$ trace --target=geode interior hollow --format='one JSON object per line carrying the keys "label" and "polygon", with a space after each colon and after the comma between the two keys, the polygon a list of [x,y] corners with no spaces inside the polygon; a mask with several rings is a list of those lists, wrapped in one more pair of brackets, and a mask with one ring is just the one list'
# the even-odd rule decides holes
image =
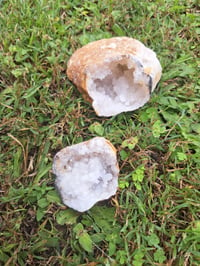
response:
{"label": "geode interior hollow", "polygon": [[160,63],[154,51],[146,47],[139,41],[132,38],[124,37],[116,37],[108,39],[104,39],[90,43],[75,51],[68,62],[67,73],[69,78],[83,94],[84,98],[92,103],[92,105],[97,115],[106,117],[116,115],[122,112],[134,110],[144,105],[150,98],[151,93],[155,88],[161,76],[162,70]]}
{"label": "geode interior hollow", "polygon": [[90,140],[64,148],[55,155],[53,162],[53,172],[56,176],[55,182],[64,204],[80,212],[88,211],[96,202],[107,199],[115,194],[118,186],[118,179],[119,169],[116,156],[116,150],[112,144],[109,141],[102,137],[96,137]]}

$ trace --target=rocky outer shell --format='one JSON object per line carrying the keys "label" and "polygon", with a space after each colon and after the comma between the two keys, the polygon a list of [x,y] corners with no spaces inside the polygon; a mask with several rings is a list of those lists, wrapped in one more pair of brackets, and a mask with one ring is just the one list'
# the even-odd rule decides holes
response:
{"label": "rocky outer shell", "polygon": [[[132,38],[126,37],[115,37],[108,39],[104,39],[92,42],[75,51],[68,62],[67,73],[68,78],[75,84],[86,100],[92,102],[92,100],[88,94],[87,87],[86,88],[87,74],[88,70],[95,66],[101,66],[107,59],[120,57],[121,56],[128,55],[137,56],[139,60],[143,63],[144,73],[153,77],[152,82],[152,90],[154,89],[159,80],[161,76],[161,67],[159,62],[156,57],[155,53],[150,49],[146,47],[139,41]],[[155,55],[155,59],[153,62],[149,57],[149,53]]]}

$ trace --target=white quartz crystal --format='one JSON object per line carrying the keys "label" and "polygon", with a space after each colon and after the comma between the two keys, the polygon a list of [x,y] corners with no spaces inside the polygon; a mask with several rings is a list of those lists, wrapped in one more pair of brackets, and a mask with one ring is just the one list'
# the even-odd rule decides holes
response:
{"label": "white quartz crystal", "polygon": [[116,153],[115,149],[109,141],[101,137],[97,137],[90,140],[64,148],[55,155],[53,165],[53,172],[56,176],[56,185],[62,198],[64,204],[80,212],[88,211],[96,202],[107,199],[116,193],[118,182],[118,176],[119,170],[117,162]]}
{"label": "white quartz crystal", "polygon": [[[153,84],[152,77],[144,72],[144,62],[133,56],[126,56],[114,58],[110,61],[105,61],[101,68],[96,69],[94,68],[87,72],[88,76],[87,83],[88,92],[90,96],[93,100],[92,104],[94,108],[100,116],[108,116],[115,115],[122,112],[134,110],[144,105],[149,99],[150,95],[156,84]],[[157,60],[155,55],[154,60]],[[153,51],[150,52],[154,55]]]}

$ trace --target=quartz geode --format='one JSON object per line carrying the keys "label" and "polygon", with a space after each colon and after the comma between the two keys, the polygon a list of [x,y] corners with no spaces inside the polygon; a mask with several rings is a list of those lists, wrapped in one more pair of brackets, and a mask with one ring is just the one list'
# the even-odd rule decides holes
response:
{"label": "quartz geode", "polygon": [[109,141],[102,137],[96,137],[90,140],[64,148],[55,155],[53,163],[53,172],[56,176],[56,180],[55,182],[64,204],[80,212],[83,212],[91,208],[96,202],[110,198],[111,196],[115,194],[118,186],[118,177],[119,169],[116,156],[116,151],[112,144]]}
{"label": "quartz geode", "polygon": [[98,116],[109,116],[116,115],[122,112],[134,110],[144,105],[150,98],[152,92],[160,79],[162,70],[160,63],[156,56],[155,52],[145,46],[140,41],[126,37],[114,37],[116,38],[104,39],[90,43],[75,51],[68,63],[67,74],[69,78],[83,94],[84,98],[92,103],[92,105]]}

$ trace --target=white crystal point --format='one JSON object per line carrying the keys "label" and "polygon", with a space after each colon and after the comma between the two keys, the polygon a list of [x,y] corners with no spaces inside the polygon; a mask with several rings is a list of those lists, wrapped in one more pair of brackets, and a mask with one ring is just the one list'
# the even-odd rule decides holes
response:
{"label": "white crystal point", "polygon": [[116,156],[116,151],[112,144],[109,141],[102,137],[96,137],[90,140],[64,148],[55,155],[53,163],[53,172],[56,176],[56,180],[55,182],[62,198],[64,204],[80,212],[88,211],[96,202],[110,198],[111,196],[115,194],[118,186],[118,179],[119,169]]}

